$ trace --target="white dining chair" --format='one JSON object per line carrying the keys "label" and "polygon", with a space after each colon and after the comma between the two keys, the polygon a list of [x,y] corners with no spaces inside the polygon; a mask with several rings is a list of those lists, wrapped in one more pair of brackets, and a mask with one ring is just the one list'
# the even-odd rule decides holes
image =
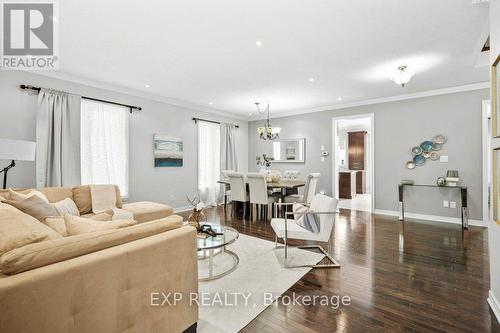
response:
{"label": "white dining chair", "polygon": [[288,195],[283,199],[287,203],[295,203],[293,202],[302,203],[310,203],[316,193],[316,189],[318,180],[321,175],[320,173],[310,173],[307,177],[303,195],[295,194]]}
{"label": "white dining chair", "polygon": [[[268,194],[266,176],[262,174],[258,173],[248,173],[247,176],[249,186],[250,198],[250,208],[253,213],[253,205],[257,205],[257,212],[265,206],[264,215],[264,220],[268,221],[267,220],[269,215],[273,215],[272,214],[273,203],[277,201],[276,197]],[[272,212],[269,214],[269,209]]]}
{"label": "white dining chair", "polygon": [[[331,256],[332,248],[332,232],[335,220],[337,205],[338,201],[334,198],[321,194],[316,194],[311,201],[308,212],[303,213],[293,212],[289,212],[285,213],[285,218],[272,218],[271,225],[275,233],[275,246],[277,247],[279,238],[283,239],[284,247],[285,266],[289,268],[294,267],[331,268],[339,268],[340,264]],[[288,239],[293,239],[300,240],[327,243],[327,251],[320,245],[313,245],[299,246],[299,248],[308,249],[314,248],[322,252],[332,264],[315,264],[296,266],[287,265],[288,255]],[[293,215],[304,215],[306,214],[313,214],[319,221],[319,233],[314,233],[297,224]],[[293,203],[277,203],[275,206],[276,211],[281,206],[293,205]]]}
{"label": "white dining chair", "polygon": [[246,207],[249,200],[249,195],[246,188],[246,181],[244,173],[232,172],[228,172],[227,175],[231,193],[231,201],[232,211],[235,216],[236,214],[236,203],[241,202],[243,205],[243,219],[247,218],[246,217]]}
{"label": "white dining chair", "polygon": [[292,180],[297,179],[300,172],[295,170],[285,170],[283,174],[283,179]]}
{"label": "white dining chair", "polygon": [[[230,198],[231,193],[230,186],[227,184],[221,184],[224,195],[224,211],[226,211],[227,204],[228,200],[228,198]],[[232,172],[236,172],[233,170],[222,170],[221,173],[221,180],[224,181],[228,181],[228,173]]]}

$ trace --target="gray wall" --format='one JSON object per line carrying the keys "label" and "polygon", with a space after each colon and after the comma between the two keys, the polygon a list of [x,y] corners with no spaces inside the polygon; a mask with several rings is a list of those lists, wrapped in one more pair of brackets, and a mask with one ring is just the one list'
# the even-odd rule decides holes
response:
{"label": "gray wall", "polygon": [[[469,199],[470,219],[482,219],[482,173],[481,116],[482,100],[489,99],[489,91],[485,89],[472,91],[392,102],[272,119],[272,125],[282,127],[281,138],[306,138],[306,164],[288,164],[274,163],[271,168],[280,170],[291,169],[298,169],[303,176],[310,172],[320,172],[322,176],[317,190],[332,194],[332,117],[368,113],[374,113],[375,117],[374,143],[375,149],[375,209],[398,211],[397,184],[403,179],[414,179],[416,183],[435,183],[437,177],[444,175],[449,168],[458,170],[463,184],[469,186]],[[406,189],[406,212],[443,216],[459,217],[459,209],[442,208],[442,200],[453,200],[460,204],[458,190],[430,189]],[[407,170],[404,163],[410,159],[410,148],[440,133],[444,134],[449,138],[441,154],[449,156],[449,163],[443,163],[430,161],[425,165],[414,170]],[[263,120],[249,122],[249,170],[257,170],[254,157],[266,150],[269,143],[258,138],[256,129],[263,124]],[[321,162],[320,149],[322,144],[331,155]]]}
{"label": "gray wall", "polygon": [[[198,117],[239,124],[240,128],[237,131],[238,159],[243,172],[248,164],[248,144],[247,121],[192,110],[143,98],[118,93],[24,72],[2,71],[0,75],[0,138],[21,139],[35,141],[36,96],[31,96],[17,87],[22,83],[63,90],[83,95],[141,106],[144,110],[139,113],[132,113],[130,120],[130,150],[129,179],[130,201],[151,200],[168,203],[174,207],[183,207],[187,205],[185,194],[196,194],[197,180],[197,127],[191,118]],[[160,133],[181,136],[184,140],[184,166],[179,168],[153,168],[153,133]],[[9,187],[35,187],[35,162],[18,162],[16,167],[9,172]],[[9,161],[0,161],[0,166],[8,165]]]}

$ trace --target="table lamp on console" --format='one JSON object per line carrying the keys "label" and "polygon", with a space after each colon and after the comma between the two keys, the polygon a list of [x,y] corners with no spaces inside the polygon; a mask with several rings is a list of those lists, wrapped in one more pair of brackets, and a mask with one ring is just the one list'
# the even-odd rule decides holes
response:
{"label": "table lamp on console", "polygon": [[0,173],[4,172],[3,179],[3,189],[7,188],[6,187],[7,181],[7,175],[8,171],[16,165],[15,161],[34,161],[35,157],[36,143],[22,140],[0,139],[0,160],[11,160],[11,163],[7,166],[0,170]]}

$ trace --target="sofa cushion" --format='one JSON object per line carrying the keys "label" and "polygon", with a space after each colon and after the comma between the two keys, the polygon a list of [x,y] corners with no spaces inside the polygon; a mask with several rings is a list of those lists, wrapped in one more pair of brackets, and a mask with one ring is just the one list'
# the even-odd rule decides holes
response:
{"label": "sofa cushion", "polygon": [[49,203],[49,201],[47,197],[41,192],[33,189],[31,190],[20,192],[22,191],[15,191],[11,189],[9,189],[10,196],[11,200],[20,201],[27,199],[31,197],[35,196],[41,199],[47,203]]}
{"label": "sofa cushion", "polygon": [[40,221],[43,221],[46,217],[51,216],[58,216],[59,214],[54,205],[44,200],[37,195],[32,195],[23,200],[4,200],[3,202],[10,205],[27,214],[35,218]]}
{"label": "sofa cushion", "polygon": [[[143,238],[182,227],[182,217],[176,215],[162,219],[140,224],[126,228],[115,230],[106,230],[93,233],[84,234],[32,244],[16,249],[4,254],[0,258],[0,270],[5,274],[15,274],[35,268],[66,260]],[[188,225],[184,228],[191,228]]]}
{"label": "sofa cushion", "polygon": [[80,216],[80,214],[78,208],[74,202],[71,198],[66,198],[62,200],[54,203],[53,204],[58,213],[58,215],[65,216],[63,215],[68,214],[76,216]]}
{"label": "sofa cushion", "polygon": [[[92,212],[92,202],[90,189],[90,185],[83,185],[77,186],[72,188],[73,194],[73,199],[79,209],[81,215],[87,214]],[[119,187],[115,184],[116,198],[116,208],[122,208],[122,201],[120,192]]]}
{"label": "sofa cushion", "polygon": [[63,237],[31,216],[26,214],[11,206],[6,204],[0,203],[0,255],[13,249],[32,243],[40,241],[61,238]]}
{"label": "sofa cushion", "polygon": [[[49,217],[45,218],[42,222],[61,235],[65,237],[68,235],[64,218],[65,217],[59,216],[57,217]],[[95,221],[112,221],[112,215],[105,213],[100,213],[98,214],[88,214],[82,217]]]}
{"label": "sofa cushion", "polygon": [[43,193],[51,203],[53,203],[61,201],[67,198],[69,198],[73,200],[73,193],[71,188],[69,187],[46,187],[44,188],[38,188],[37,190]]}
{"label": "sofa cushion", "polygon": [[123,209],[129,211],[134,215],[134,219],[141,223],[161,218],[167,217],[173,214],[173,210],[170,206],[163,204],[154,202],[144,201],[142,202],[127,203],[123,205]]}
{"label": "sofa cushion", "polygon": [[126,220],[102,221],[97,221],[90,219],[65,214],[64,218],[66,229],[68,235],[75,235],[93,232],[112,229],[117,229],[131,226],[138,223],[132,219]]}

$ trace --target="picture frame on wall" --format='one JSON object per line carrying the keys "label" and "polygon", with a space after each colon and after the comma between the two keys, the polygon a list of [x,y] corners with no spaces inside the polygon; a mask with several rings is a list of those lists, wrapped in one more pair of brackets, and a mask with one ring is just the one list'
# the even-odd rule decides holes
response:
{"label": "picture frame on wall", "polygon": [[493,137],[500,137],[500,54],[494,62],[492,66],[491,80],[492,84],[491,97],[492,117],[492,121]]}

